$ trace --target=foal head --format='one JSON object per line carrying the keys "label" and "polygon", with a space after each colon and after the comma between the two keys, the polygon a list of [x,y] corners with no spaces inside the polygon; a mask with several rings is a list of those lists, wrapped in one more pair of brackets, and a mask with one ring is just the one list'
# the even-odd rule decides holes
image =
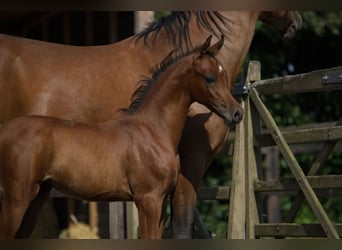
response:
{"label": "foal head", "polygon": [[222,117],[227,125],[233,125],[241,121],[243,114],[242,108],[236,101],[231,94],[232,84],[227,76],[227,72],[216,57],[217,54],[223,45],[224,41],[223,35],[218,42],[211,46],[210,47],[211,37],[210,35],[205,42],[194,51],[194,55],[192,59],[192,72],[189,76],[188,83],[194,100],[208,107],[208,108],[219,116]]}

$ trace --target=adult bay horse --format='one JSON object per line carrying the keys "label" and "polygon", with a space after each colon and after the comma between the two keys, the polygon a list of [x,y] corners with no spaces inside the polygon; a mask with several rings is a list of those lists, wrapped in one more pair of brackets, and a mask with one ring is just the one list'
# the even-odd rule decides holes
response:
{"label": "adult bay horse", "polygon": [[230,94],[231,86],[225,71],[215,56],[225,42],[223,37],[215,44],[210,47],[211,36],[192,53],[180,56],[174,56],[174,51],[163,60],[151,79],[145,80],[134,93],[130,107],[115,119],[107,122],[93,125],[45,116],[25,116],[14,119],[4,124],[0,131],[0,237],[5,238],[21,237],[23,232],[18,231],[25,215],[32,219],[37,217],[39,209],[53,187],[81,199],[101,201],[134,200],[138,210],[141,238],[161,238],[163,225],[163,209],[167,197],[174,189],[180,168],[178,146],[189,108],[194,101],[201,103],[222,118],[229,125],[240,122],[243,112],[241,107]]}
{"label": "adult bay horse", "polygon": [[[26,114],[46,115],[92,123],[97,123],[107,121],[114,117],[116,109],[127,106],[131,95],[135,88],[135,83],[140,76],[148,74],[150,68],[163,58],[173,47],[179,47],[185,50],[202,41],[210,34],[215,34],[217,38],[222,33],[227,41],[218,56],[227,71],[230,82],[235,82],[251,43],[257,20],[270,24],[288,37],[301,27],[301,18],[297,12],[289,11],[258,12],[238,11],[218,11],[216,12],[176,12],[153,23],[136,36],[110,45],[81,47],[61,45],[2,35],[0,37],[0,125],[11,118]],[[199,185],[206,168],[225,143],[229,130],[222,120],[202,105],[195,103],[190,108],[180,144],[181,173],[172,201],[173,221],[172,225],[175,238],[191,238],[196,195]]]}

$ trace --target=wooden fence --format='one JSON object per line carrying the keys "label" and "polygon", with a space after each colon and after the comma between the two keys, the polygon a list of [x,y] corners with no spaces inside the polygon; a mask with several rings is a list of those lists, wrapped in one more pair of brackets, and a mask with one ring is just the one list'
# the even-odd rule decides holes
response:
{"label": "wooden fence", "polygon": [[[234,135],[234,143],[232,177],[232,183],[231,187],[202,188],[199,192],[199,199],[218,199],[229,200],[228,232],[226,237],[230,239],[248,239],[268,237],[280,238],[289,237],[325,237],[337,239],[342,235],[342,224],[334,223],[330,220],[317,195],[325,194],[341,196],[342,184],[342,175],[316,175],[324,166],[326,160],[334,148],[341,151],[341,146],[337,141],[342,139],[342,122],[340,121],[289,127],[280,129],[275,122],[270,113],[262,101],[260,95],[305,93],[309,92],[336,91],[342,89],[342,67],[333,68],[302,74],[266,80],[260,80],[260,63],[252,60],[249,65],[245,84],[239,87],[240,91],[244,96],[242,103],[245,113],[244,119],[236,128]],[[295,198],[289,211],[282,223],[265,223],[263,216],[262,194],[270,194],[276,192],[281,192],[285,194],[295,194]],[[293,176],[292,178],[278,178],[271,180],[265,180],[261,179],[262,167],[261,156],[266,147],[275,145],[286,161]],[[318,151],[317,156],[309,171],[305,175],[294,154],[294,145],[310,143],[310,147]],[[299,224],[293,223],[295,216],[305,199],[317,217],[319,224]],[[201,231],[205,231],[202,227]]]}

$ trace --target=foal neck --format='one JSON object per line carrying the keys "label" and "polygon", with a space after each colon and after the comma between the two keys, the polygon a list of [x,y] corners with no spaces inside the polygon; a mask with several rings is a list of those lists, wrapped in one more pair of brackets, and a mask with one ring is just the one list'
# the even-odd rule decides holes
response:
{"label": "foal neck", "polygon": [[185,78],[191,69],[189,65],[193,65],[190,57],[185,57],[175,64],[170,66],[166,71],[162,73],[153,85],[142,101],[140,107],[130,116],[134,119],[138,119],[153,131],[153,133],[158,133],[163,135],[164,140],[169,140],[176,149],[178,145],[189,107],[193,101],[190,93],[187,87],[188,83]]}

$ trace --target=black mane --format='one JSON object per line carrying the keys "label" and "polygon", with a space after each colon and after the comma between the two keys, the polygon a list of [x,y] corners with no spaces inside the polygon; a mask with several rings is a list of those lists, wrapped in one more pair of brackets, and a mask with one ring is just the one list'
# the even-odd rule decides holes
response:
{"label": "black mane", "polygon": [[[197,11],[193,12],[187,11],[173,11],[170,15],[160,18],[160,19],[149,24],[147,28],[135,35],[135,40],[144,39],[144,43],[148,46],[148,39],[151,38],[152,46],[155,42],[158,34],[162,29],[165,29],[169,40],[174,46],[179,48],[184,51],[184,45],[185,47],[185,51],[189,50],[192,46],[189,34],[189,22],[192,15],[195,15],[197,25],[199,29],[204,29],[211,32],[214,36],[220,37],[224,32],[223,28],[227,28],[230,29],[231,20],[217,11],[208,12],[204,11]],[[177,34],[178,39],[179,40],[175,39]]]}
{"label": "black mane", "polygon": [[152,76],[151,78],[145,77],[138,82],[140,85],[134,92],[131,98],[131,103],[129,107],[125,109],[120,110],[131,114],[136,113],[139,109],[143,101],[156,82],[160,75],[168,69],[172,65],[181,59],[189,55],[199,48],[197,47],[193,49],[184,53],[180,49],[176,49],[172,50],[160,64],[155,66],[151,71]]}

